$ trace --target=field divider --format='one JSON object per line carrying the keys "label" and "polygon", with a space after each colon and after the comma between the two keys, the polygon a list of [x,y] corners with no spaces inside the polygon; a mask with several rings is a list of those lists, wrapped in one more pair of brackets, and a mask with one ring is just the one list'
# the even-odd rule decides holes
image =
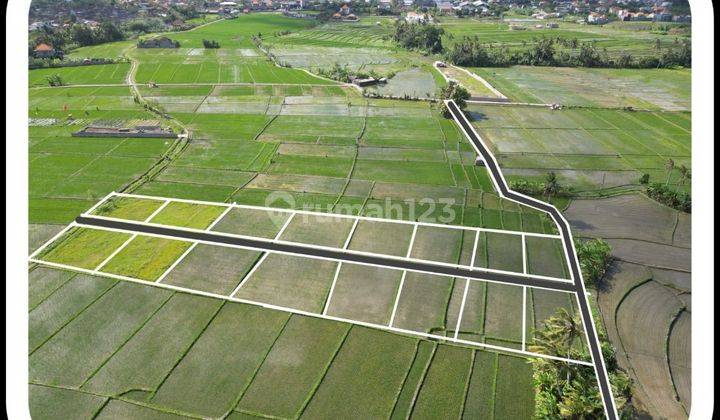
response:
{"label": "field divider", "polygon": [[528,274],[528,265],[527,248],[525,235],[521,235],[522,252],[523,272],[524,274]]}
{"label": "field divider", "polygon": [[524,352],[526,349],[526,345],[527,323],[527,295],[528,291],[526,286],[523,286],[523,293],[522,316],[522,346],[521,348]]}
{"label": "field divider", "polygon": [[[194,248],[198,245],[198,242],[193,242],[189,248],[170,266],[163,273],[156,281],[157,283],[162,282],[165,277],[181,262],[183,261],[186,256],[190,254]],[[227,207],[204,231],[211,231],[214,226],[224,218],[224,216],[234,207]]]}
{"label": "field divider", "polygon": [[114,251],[104,260],[96,267],[95,266],[95,271],[99,271],[111,260],[127,246],[131,242],[139,235],[137,234],[132,234],[123,244]]}
{"label": "field divider", "polygon": [[143,221],[147,223],[148,223],[158,214],[166,207],[172,202],[169,200],[167,200],[150,215]]}
{"label": "field divider", "polygon": [[[399,303],[405,280],[407,274],[407,270],[403,270],[395,299],[393,308],[388,326],[392,326],[393,325]],[[415,225],[412,233],[406,254],[406,258],[410,258],[416,236],[418,225]]]}
{"label": "field divider", "polygon": [[242,287],[262,264],[265,260],[270,254],[270,252],[265,252],[257,261],[251,269],[243,278],[236,287],[230,294],[229,297],[233,297]]}
{"label": "field divider", "polygon": [[368,322],[333,316],[260,302],[207,292],[163,283],[157,283],[132,277],[114,274],[36,259],[32,259],[31,262],[50,267],[102,277],[114,279],[196,295],[240,303],[312,317],[347,323],[361,326],[431,339],[455,343],[502,352],[511,353],[531,357],[542,358],[581,365],[594,366],[591,362],[531,352],[484,343],[452,338],[439,335],[398,328],[380,324],[373,324]]}
{"label": "field divider", "polygon": [[[355,219],[379,222],[414,225],[450,229],[474,231],[515,235],[523,235],[535,237],[560,239],[563,237],[558,234],[552,234],[485,228],[446,224],[395,219],[389,219],[365,216],[294,209],[289,209],[217,202],[187,199],[165,197],[116,192],[114,195],[124,197],[154,200],[161,201],[169,200],[176,202],[213,206],[231,206],[242,209],[292,213],[307,215]],[[86,213],[81,214],[85,216],[99,217]]]}

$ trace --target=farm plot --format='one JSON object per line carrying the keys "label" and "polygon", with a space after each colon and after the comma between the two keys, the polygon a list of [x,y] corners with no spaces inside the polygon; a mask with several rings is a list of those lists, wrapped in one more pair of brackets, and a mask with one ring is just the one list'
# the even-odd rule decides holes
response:
{"label": "farm plot", "polygon": [[82,85],[105,84],[121,84],[125,82],[125,78],[130,68],[130,63],[122,63],[118,64],[110,64],[69,67],[49,68],[37,69],[29,71],[29,87],[49,86],[48,77],[59,76],[65,85]]}
{"label": "farm plot", "polygon": [[556,103],[568,106],[584,106],[604,108],[621,108],[629,106],[642,109],[658,109],[668,111],[688,111],[690,107],[690,70],[654,69],[601,69],[579,68],[546,68],[526,66],[515,66],[507,68],[472,69],[488,80],[497,88],[515,101],[520,102]]}
{"label": "farm plot", "polygon": [[416,98],[435,98],[439,87],[431,70],[427,70],[422,68],[411,68],[411,69],[399,72],[385,84],[370,86],[363,89],[371,94],[376,94],[380,96],[387,96],[399,98],[405,97]]}
{"label": "farm plot", "polygon": [[[433,409],[435,401],[443,401],[443,411],[471,414],[464,401],[473,401],[460,378],[485,378],[485,383],[491,383],[504,374],[491,363],[480,364],[480,360],[496,360],[498,354],[445,345],[333,321],[312,318],[182,293],[175,293],[138,284],[117,283],[86,275],[83,281],[109,285],[110,289],[66,323],[31,356],[30,410],[35,418],[51,418],[59,414],[84,417],[99,412],[99,418],[178,418],[179,414],[190,416],[249,416],[315,417],[362,409],[379,416],[413,411],[419,414]],[[511,409],[511,398],[532,399],[532,387],[525,385],[532,375],[510,369],[515,381],[523,385],[510,390],[494,391],[483,396],[497,410]],[[50,298],[60,314],[78,305],[73,294],[53,293]],[[62,271],[35,268],[31,271],[39,281],[61,278]],[[56,321],[49,317],[36,316],[38,326],[48,330]],[[228,348],[243,348],[238,352],[221,351]],[[268,392],[282,386],[283,393]],[[205,396],[203,391],[212,391],[212,397]],[[30,295],[35,301],[42,295]],[[454,391],[445,390],[451,383]]]}
{"label": "farm plot", "polygon": [[485,106],[471,105],[470,110],[479,133],[494,149],[510,180],[523,178],[541,182],[547,171],[555,171],[561,183],[580,191],[625,187],[638,188],[640,176],[646,172],[650,177],[650,182],[666,183],[677,189],[687,189],[688,181],[682,179],[679,169],[666,170],[669,158],[689,167],[690,147],[690,132],[670,123],[663,115],[667,114],[689,119],[686,113],[635,112],[620,110],[575,109],[549,110],[519,106]]}
{"label": "farm plot", "polygon": [[91,202],[113,190],[119,189],[148,170],[170,146],[172,141],[167,139],[95,138],[71,137],[71,133],[98,120],[106,122],[112,120],[123,125],[138,124],[143,120],[153,119],[151,115],[134,104],[127,88],[89,87],[67,87],[35,89],[30,92],[30,118],[50,120],[52,124],[30,127],[29,159],[30,223],[64,223],[91,206]]}

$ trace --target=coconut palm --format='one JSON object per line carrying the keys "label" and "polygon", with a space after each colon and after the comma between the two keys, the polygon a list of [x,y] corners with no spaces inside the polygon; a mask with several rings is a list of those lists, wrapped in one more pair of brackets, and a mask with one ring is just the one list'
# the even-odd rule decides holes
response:
{"label": "coconut palm", "polygon": [[548,172],[545,178],[545,182],[543,191],[549,200],[551,196],[556,195],[559,191],[560,187],[555,173],[551,171],[552,172]]}
{"label": "coconut palm", "polygon": [[668,175],[666,181],[666,185],[668,185],[672,171],[675,169],[675,164],[674,159],[670,158],[666,161],[665,168],[668,171]]}
{"label": "coconut palm", "polygon": [[691,178],[691,174],[689,169],[684,165],[680,165],[679,169],[680,177],[678,182],[682,185],[683,184],[689,179]]}

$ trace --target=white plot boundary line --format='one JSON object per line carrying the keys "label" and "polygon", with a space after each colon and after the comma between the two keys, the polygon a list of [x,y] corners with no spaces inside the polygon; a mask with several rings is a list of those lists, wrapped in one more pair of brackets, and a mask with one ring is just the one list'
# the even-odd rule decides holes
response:
{"label": "white plot boundary line", "polygon": [[[449,229],[477,231],[495,233],[514,235],[524,235],[548,238],[561,239],[562,235],[497,229],[457,225],[436,223],[395,219],[390,219],[375,217],[337,213],[268,207],[229,203],[215,202],[167,197],[114,192],[109,196],[114,196],[143,199],[162,201],[169,200],[175,202],[213,206],[229,206],[242,209],[268,211],[286,213],[294,213],[312,216],[354,219],[399,224],[407,224]],[[82,214],[89,215],[89,211]],[[515,201],[510,198],[502,197],[510,200]]]}
{"label": "white plot boundary line", "polygon": [[[574,282],[572,280],[549,276],[534,274],[527,274],[519,272],[495,269],[484,267],[476,267],[433,260],[426,260],[409,257],[406,257],[355,250],[345,250],[335,247],[331,247],[300,242],[296,242],[277,239],[287,226],[288,220],[276,237],[276,239],[270,239],[259,237],[221,232],[214,232],[214,234],[231,238],[248,239],[263,242],[305,247],[313,249],[331,251],[343,251],[349,254],[376,257],[380,257],[407,262],[415,262],[445,267],[458,268],[482,272],[512,275],[522,277],[553,281],[566,284]],[[170,228],[177,230],[196,233],[205,231],[202,230],[184,227],[145,222],[132,221],[104,216],[84,215],[86,217],[110,221],[125,222],[137,224],[143,226],[165,228]],[[135,233],[131,230],[91,225],[81,225],[84,227]],[[181,239],[175,237],[164,235],[158,235],[175,239]]]}
{"label": "white plot boundary line", "polygon": [[[457,339],[460,330],[463,313],[466,302],[467,296],[469,290],[470,280],[466,279],[463,295],[461,302],[461,306],[459,310],[458,317],[454,334],[454,339]],[[475,236],[473,248],[470,265],[474,267],[475,259],[476,261],[477,248],[479,241],[479,236],[480,232],[478,231]]]}
{"label": "white plot boundary line", "polygon": [[[274,250],[269,250],[265,248],[243,245],[229,244],[197,239],[192,239],[162,234],[146,232],[138,233],[136,231],[103,226],[89,225],[78,225],[76,226],[85,229],[90,229],[110,231],[120,233],[128,233],[186,242],[206,244],[210,245],[263,252],[268,252],[278,254],[296,256],[327,261],[340,262],[348,262],[344,259],[306,254],[299,255],[293,252]],[[472,281],[478,281],[508,285],[517,286],[517,284],[499,280],[461,276],[454,277],[468,279]],[[403,270],[402,268],[392,267],[385,265],[367,262],[355,261],[351,261],[352,264],[383,268],[393,270]],[[542,286],[537,285],[533,285],[534,288],[552,291],[574,294],[573,291]],[[426,274],[437,275],[442,275],[435,272],[419,269],[406,268],[404,270]],[[425,263],[433,264],[433,261],[419,260]],[[514,275],[522,277],[522,274],[512,273]]]}
{"label": "white plot boundary line", "polygon": [[[400,281],[394,304],[392,311],[390,320],[388,325],[392,326],[394,322],[401,295],[404,285],[405,279],[407,274],[407,270],[403,270]],[[409,258],[412,252],[413,247],[416,236],[418,226],[416,224],[414,227],[406,254],[406,258]]]}
{"label": "white plot boundary line", "polygon": [[592,366],[591,362],[530,352],[488,344],[458,339],[437,335],[356,320],[326,315],[260,302],[186,288],[163,283],[158,283],[127,276],[119,275],[36,259],[31,259],[30,262],[49,267],[61,269],[114,279],[196,295],[220,299],[240,303],[312,317],[348,323],[378,329],[427,338],[461,344],[503,352],[517,354],[529,357],[543,358],[587,366]]}
{"label": "white plot boundary line", "polygon": [[527,286],[523,286],[523,292],[522,315],[522,350],[525,351],[526,349],[527,321],[527,295],[528,293]]}
{"label": "white plot boundary line", "polygon": [[[271,253],[266,251],[259,259],[256,263],[251,269],[243,278],[238,284],[235,289],[231,292],[230,296],[233,297],[251,277],[258,268],[263,264],[265,260]],[[273,241],[277,241],[282,235],[294,217],[294,214],[290,214],[292,215],[286,220],[281,228],[275,236]]]}
{"label": "white plot boundary line", "polygon": [[[337,281],[343,263],[341,260],[337,265],[336,269],[330,289],[326,298],[322,314],[326,315],[329,308],[330,303]],[[355,221],[345,241],[342,249],[346,251],[348,247],[359,223],[359,219],[355,219]]]}
{"label": "white plot boundary line", "polygon": [[[165,271],[156,281],[158,283],[162,282],[169,273],[178,265],[183,261],[186,256],[190,254],[191,251],[199,244],[195,241],[173,264],[168,267]],[[213,227],[223,219],[232,208],[233,207],[228,207],[204,230],[211,231]]]}
{"label": "white plot boundary line", "polygon": [[95,267],[95,271],[99,271],[108,263],[119,253],[129,245],[139,234],[132,234],[127,240],[116,249],[105,259],[97,266]]}

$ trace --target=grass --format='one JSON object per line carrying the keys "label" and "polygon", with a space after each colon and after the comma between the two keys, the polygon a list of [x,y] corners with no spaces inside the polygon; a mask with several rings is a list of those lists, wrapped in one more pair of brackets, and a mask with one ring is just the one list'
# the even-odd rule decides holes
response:
{"label": "grass", "polygon": [[433,356],[433,363],[424,379],[423,384],[412,412],[412,418],[433,418],[448,417],[457,418],[461,416],[464,397],[466,390],[466,386],[472,362],[472,350],[462,348],[440,345]]}
{"label": "grass", "polygon": [[416,398],[433,357],[433,355],[437,348],[435,344],[427,341],[420,341],[416,350],[415,357],[406,377],[401,391],[396,401],[391,418],[396,419],[406,418],[409,416]]}
{"label": "grass", "polygon": [[162,201],[130,197],[113,197],[95,210],[92,214],[115,218],[139,221],[144,221],[150,216],[162,205]]}
{"label": "grass", "polygon": [[[493,418],[493,409],[495,401],[495,382],[498,374],[496,366],[498,355],[492,353],[481,351],[475,351],[471,377],[468,386],[463,415],[464,418]],[[506,373],[500,372],[501,376]]]}
{"label": "grass", "polygon": [[[353,250],[399,256],[406,256],[412,233],[413,227],[407,224],[392,223],[363,220],[358,222],[348,247],[349,249]],[[392,240],[382,240],[386,238],[392,238]]]}
{"label": "grass", "polygon": [[235,296],[241,298],[317,313],[321,313],[335,273],[337,264],[335,262],[281,254],[270,254],[253,274],[246,281]]}
{"label": "grass", "polygon": [[[310,392],[321,380],[348,333],[349,327],[343,324],[301,316],[293,316],[263,363],[252,383],[238,404],[237,409],[253,413],[262,413],[280,417],[293,418],[299,415],[307,400],[312,396]],[[267,396],[277,394],[277,398],[271,399]],[[282,389],[283,393],[277,393],[277,389]]]}
{"label": "grass", "polygon": [[137,236],[102,268],[103,272],[132,277],[149,281],[153,281],[160,277],[170,265],[180,257],[190,245],[190,242],[143,236]]}
{"label": "grass", "polygon": [[445,322],[446,310],[452,289],[453,279],[449,277],[407,272],[405,278],[393,326],[400,328],[427,333],[436,333],[446,328]]}
{"label": "grass", "polygon": [[58,75],[61,77],[64,84],[71,85],[102,84],[121,84],[125,82],[125,78],[130,68],[130,63],[122,63],[118,64],[111,64],[80,66],[72,67],[46,68],[31,70],[29,72],[29,87],[42,86],[48,86],[48,77]]}
{"label": "grass", "polygon": [[132,390],[152,391],[157,387],[172,369],[176,363],[190,347],[219,309],[222,303],[217,300],[183,294],[175,294],[134,336],[117,351],[109,361],[105,364],[83,385],[82,389],[106,395],[121,395]]}
{"label": "grass", "polygon": [[[301,416],[306,418],[351,417],[360,412],[367,418],[388,417],[392,412],[396,397],[402,386],[406,373],[412,362],[415,349],[415,340],[397,335],[386,335],[381,332],[361,327],[353,327],[341,349],[335,358],[312,399]],[[367,348],[374,348],[372,354],[367,353]]]}
{"label": "grass", "polygon": [[392,269],[364,266],[355,264],[343,263],[337,278],[333,294],[330,298],[327,314],[333,316],[385,325],[389,322],[402,271]]}
{"label": "grass", "polygon": [[181,202],[171,202],[152,218],[149,222],[159,224],[183,227],[199,229],[205,229],[225,211],[227,207]]}
{"label": "grass", "polygon": [[[225,305],[182,359],[165,379],[151,398],[151,402],[206,416],[219,417],[233,408],[241,391],[248,385],[289,318],[289,314],[275,311],[266,311],[260,308],[244,305]],[[235,348],[243,351],[226,351]]]}
{"label": "grass", "polygon": [[65,418],[85,418],[92,417],[95,412],[102,407],[106,400],[106,397],[88,394],[72,390],[34,385],[29,385],[29,403],[30,415],[35,419],[49,419],[58,416]]}
{"label": "grass", "polygon": [[495,87],[514,101],[519,102],[559,103],[565,106],[579,106],[609,108],[619,108],[631,106],[636,108],[672,111],[686,111],[690,109],[690,69],[604,69],[582,68],[550,68],[523,66],[515,66],[507,68],[485,68],[472,70],[487,80]]}
{"label": "grass", "polygon": [[29,373],[30,381],[53,385],[79,387],[121,345],[132,336],[135,332],[172,294],[168,291],[122,282],[116,285],[73,319],[30,355],[29,361],[30,367]]}
{"label": "grass", "polygon": [[128,234],[93,229],[79,228],[70,230],[65,236],[65,239],[56,246],[49,248],[38,256],[41,259],[51,262],[73,266],[88,269],[94,269],[108,257],[127,240],[132,236]]}
{"label": "grass", "polygon": [[345,242],[354,223],[354,219],[310,215],[296,214],[284,230],[280,238],[282,240],[330,247],[341,248]]}
{"label": "grass", "polygon": [[162,283],[224,295],[229,295],[249,271],[260,256],[260,252],[234,248],[222,247],[204,244],[198,244],[167,276]]}
{"label": "grass", "polygon": [[97,280],[89,276],[78,275],[71,278],[30,311],[28,323],[29,335],[28,346],[31,352],[35,350],[43,343],[114,285],[115,281],[108,279],[101,279]]}

